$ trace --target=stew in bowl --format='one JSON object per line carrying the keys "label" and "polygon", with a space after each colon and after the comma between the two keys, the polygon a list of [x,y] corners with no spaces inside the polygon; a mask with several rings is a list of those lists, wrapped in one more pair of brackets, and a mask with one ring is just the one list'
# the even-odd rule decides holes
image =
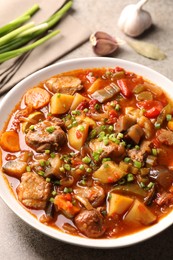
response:
{"label": "stew in bowl", "polygon": [[1,157],[1,169],[2,173],[19,204],[31,214],[42,225],[67,234],[82,238],[103,240],[123,238],[156,225],[172,211],[173,201],[173,104],[167,93],[158,85],[150,81],[140,74],[128,69],[114,60],[109,66],[81,67],[60,72],[31,86],[24,91],[20,100],[10,114],[7,121],[3,126],[0,137]]}

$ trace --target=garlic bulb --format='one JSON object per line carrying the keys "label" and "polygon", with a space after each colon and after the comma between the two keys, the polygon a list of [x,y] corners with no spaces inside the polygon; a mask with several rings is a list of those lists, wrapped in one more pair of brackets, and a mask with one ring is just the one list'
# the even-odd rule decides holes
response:
{"label": "garlic bulb", "polygon": [[136,37],[140,35],[147,29],[151,26],[152,22],[152,19],[150,13],[142,9],[143,5],[149,0],[142,0],[135,4],[131,4],[126,6],[123,10],[120,16],[118,23],[119,28],[126,34],[132,37]]}
{"label": "garlic bulb", "polygon": [[98,55],[101,56],[106,56],[115,52],[118,47],[118,43],[117,43],[116,39],[115,39],[110,35],[105,32],[99,31],[90,36],[90,41],[93,47],[94,52]]}

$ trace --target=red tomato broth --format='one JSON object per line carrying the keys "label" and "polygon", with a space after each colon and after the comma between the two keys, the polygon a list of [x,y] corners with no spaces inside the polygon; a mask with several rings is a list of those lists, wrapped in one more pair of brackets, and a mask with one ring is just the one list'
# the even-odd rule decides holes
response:
{"label": "red tomato broth", "polygon": [[[84,88],[78,92],[83,96],[92,99],[92,94],[88,94],[87,91],[96,79],[102,77],[104,82],[99,89],[101,89],[113,82],[119,86],[118,82],[124,82],[128,83],[131,82],[129,90],[127,84],[126,88],[128,92],[120,87],[120,92],[114,97],[109,99],[108,101],[101,103],[101,107],[98,113],[107,113],[104,109],[104,104],[116,99],[121,108],[120,111],[113,109],[114,113],[110,109],[109,113],[110,117],[115,117],[115,120],[107,125],[113,125],[115,129],[118,118],[125,113],[126,107],[132,107],[136,109],[141,108],[136,99],[136,95],[132,92],[137,84],[143,84],[146,80],[132,73],[127,72],[120,68],[118,72],[123,70],[124,74],[120,79],[113,76],[105,76],[109,69],[103,68],[101,69],[91,69],[72,71],[57,75],[54,77],[69,76],[73,76],[79,78]],[[146,228],[158,221],[172,210],[172,202],[166,203],[160,206],[153,199],[152,203],[149,207],[150,211],[156,216],[156,220],[152,223],[148,225],[144,225],[140,223],[125,223],[124,219],[130,210],[130,206],[125,214],[114,214],[110,216],[103,216],[106,229],[103,235],[99,236],[101,238],[114,238],[130,234]],[[10,129],[14,129],[18,132],[20,141],[20,150],[24,151],[28,150],[33,152],[33,156],[38,154],[33,147],[26,144],[25,137],[25,133],[23,133],[21,127],[22,121],[20,122],[16,119],[16,115],[21,109],[25,109],[26,107],[23,99],[16,107],[4,127],[3,131],[6,131]],[[54,213],[54,217],[50,220],[43,221],[44,223],[60,230],[74,235],[85,236],[76,226],[73,221],[75,217],[70,218],[62,214],[62,210]],[[159,164],[172,167],[172,160],[171,156],[172,150],[172,146],[167,146],[164,144],[159,144],[159,148],[163,149],[166,154],[159,155]],[[161,112],[164,106],[170,101],[163,92],[160,97],[149,89],[145,89],[152,93],[154,101],[162,103],[162,107],[155,113],[151,117],[146,115],[149,120],[154,121]],[[89,177],[89,182],[92,178],[92,186],[98,185],[103,188],[106,194],[110,193],[114,187],[119,186],[118,182],[109,183],[104,183],[95,178],[93,180],[91,173]],[[78,153],[78,151],[72,147],[69,142],[67,144],[59,148],[57,152],[62,155],[66,155],[71,152]],[[77,189],[82,187],[84,188],[86,184],[81,184],[82,178],[81,170],[77,167],[75,178],[78,178],[71,187]],[[9,183],[12,187],[17,199],[16,187],[18,186],[19,180],[10,176],[4,171]],[[36,210],[28,207],[23,206],[39,219],[44,210]],[[2,157],[2,167],[7,162],[10,153],[1,149]],[[43,107],[44,108],[39,109],[45,116],[47,118],[50,112],[50,104]],[[130,192],[124,195],[143,202],[143,198],[139,195],[133,194]],[[45,81],[38,84],[37,88],[43,88],[47,90],[52,97],[53,93],[48,88]],[[64,223],[68,223],[76,229],[73,233],[63,228]],[[138,177],[139,173],[134,173],[134,182],[139,184],[141,176]],[[105,206],[107,202],[106,211],[109,206],[108,197],[105,197],[104,201],[100,206]],[[65,123],[69,120],[65,118],[65,114],[69,114],[68,110],[67,113],[60,115],[55,115],[55,117],[64,118]],[[82,209],[86,209],[83,204],[75,199],[75,203]],[[63,190],[60,185],[56,187],[56,192],[62,194]],[[147,140],[153,142],[153,149],[157,148],[153,140],[155,137],[155,135]],[[80,140],[82,131],[77,130],[76,137]],[[159,190],[157,193],[157,197],[165,190],[159,186]],[[167,122],[164,120],[161,128],[167,129]],[[96,127],[103,125],[103,121],[99,120],[96,123]],[[86,114],[89,118],[93,118],[90,109]],[[12,153],[12,155],[18,157],[21,152]],[[113,74],[117,71],[110,69],[111,73]],[[95,169],[96,171],[99,167],[97,164]],[[36,161],[33,157],[31,161],[32,162]],[[124,135],[128,131],[122,131]],[[95,128],[91,127],[90,132]],[[125,154],[123,159],[128,156]],[[76,165],[72,163],[71,167]],[[147,108],[142,106],[145,110]],[[79,165],[81,165],[80,161],[79,159]],[[36,111],[35,108],[32,112]],[[157,129],[154,130],[156,133]]]}

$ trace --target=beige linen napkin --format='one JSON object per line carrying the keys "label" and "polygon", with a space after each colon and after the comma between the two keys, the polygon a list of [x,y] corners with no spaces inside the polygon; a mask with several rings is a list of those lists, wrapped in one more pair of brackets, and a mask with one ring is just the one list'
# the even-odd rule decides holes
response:
{"label": "beige linen napkin", "polygon": [[[35,49],[26,55],[26,59],[20,64],[20,58],[11,60],[0,64],[0,75],[13,64],[17,60],[19,66],[16,66],[16,70],[12,78],[4,85],[2,81],[0,84],[0,95],[12,88],[15,84],[28,75],[56,61],[61,57],[78,46],[83,43],[89,38],[90,32],[87,28],[85,28],[68,13],[58,24],[55,29],[60,29],[61,33]],[[4,1],[0,0],[1,4],[0,27],[24,13],[27,10],[34,4],[36,3],[42,8],[33,16],[32,20],[38,24],[45,20],[63,5],[67,1],[63,0],[23,0],[25,1],[17,0],[6,0]],[[7,72],[7,77],[11,75],[9,69]]]}

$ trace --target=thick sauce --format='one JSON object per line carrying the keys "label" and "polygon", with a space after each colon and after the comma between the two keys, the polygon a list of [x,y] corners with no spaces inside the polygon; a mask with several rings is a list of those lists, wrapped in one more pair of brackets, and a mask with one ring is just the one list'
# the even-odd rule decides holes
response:
{"label": "thick sauce", "polygon": [[111,68],[91,69],[72,71],[57,75],[35,86],[25,94],[10,116],[8,122],[4,127],[0,140],[1,152],[0,162],[2,166],[2,171],[19,202],[43,223],[73,235],[86,236],[92,238],[114,238],[136,232],[156,223],[173,209],[173,162],[172,158],[173,146],[173,115],[172,103],[166,96],[159,87],[131,72],[127,72],[121,68]]}

